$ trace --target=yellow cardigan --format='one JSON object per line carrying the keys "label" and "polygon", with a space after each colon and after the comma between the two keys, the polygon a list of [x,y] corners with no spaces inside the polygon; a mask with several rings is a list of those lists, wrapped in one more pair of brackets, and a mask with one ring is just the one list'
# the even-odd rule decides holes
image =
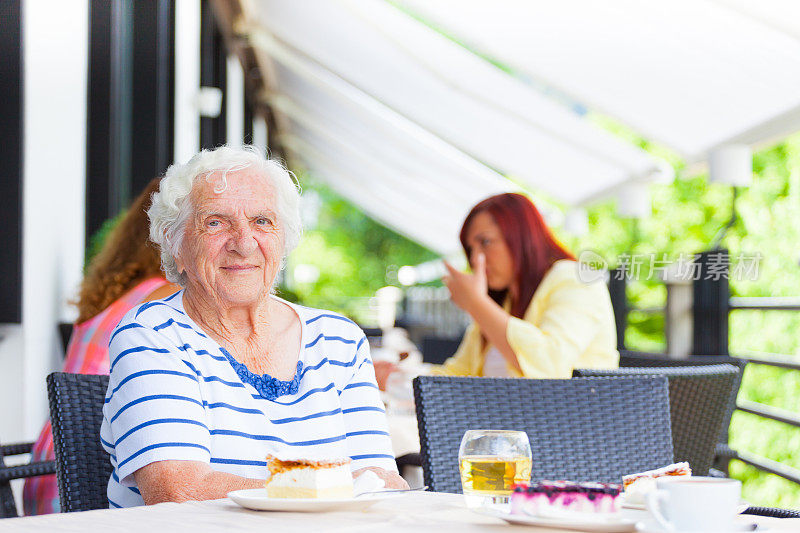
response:
{"label": "yellow cardigan", "polygon": [[[518,359],[522,373],[508,365],[509,376],[532,378],[570,378],[574,368],[618,368],[619,354],[616,348],[616,332],[614,316],[607,288],[601,280],[586,284],[578,278],[577,262],[569,260],[556,261],[548,271],[536,291],[522,319],[511,317],[506,331],[507,339]],[[468,328],[456,353],[443,364],[432,369],[431,373],[439,375],[482,376],[484,361],[489,346],[482,347],[481,332],[473,322]]]}

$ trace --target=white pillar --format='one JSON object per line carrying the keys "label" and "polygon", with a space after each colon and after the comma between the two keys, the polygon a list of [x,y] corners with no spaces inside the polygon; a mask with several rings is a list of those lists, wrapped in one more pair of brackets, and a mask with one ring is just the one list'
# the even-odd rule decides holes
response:
{"label": "white pillar", "polygon": [[672,359],[685,359],[691,354],[693,339],[693,284],[691,276],[681,275],[677,267],[675,265],[665,270],[662,275],[667,291],[667,298],[665,312],[665,324],[666,352]]}
{"label": "white pillar", "polygon": [[252,144],[258,147],[266,153],[268,141],[268,134],[266,121],[261,115],[255,115],[253,119],[253,135]]}
{"label": "white pillar", "polygon": [[22,322],[24,350],[18,356],[23,358],[22,392],[18,397],[4,405],[19,405],[21,398],[22,438],[31,439],[37,435],[48,413],[45,378],[48,373],[61,367],[62,352],[57,325],[61,319],[74,320],[75,314],[66,302],[75,297],[82,274],[84,247],[84,232],[86,157],[86,132],[89,19],[88,2],[51,1],[23,2],[24,99],[23,234],[23,305]]}
{"label": "white pillar", "polygon": [[244,78],[242,66],[238,58],[232,54],[227,57],[226,94],[226,128],[227,132],[226,141],[228,145],[235,146],[242,146],[244,138]]}
{"label": "white pillar", "polygon": [[175,6],[175,91],[174,122],[174,162],[184,163],[200,149],[200,116],[196,103],[200,85],[200,57],[201,9],[200,0],[177,0]]}

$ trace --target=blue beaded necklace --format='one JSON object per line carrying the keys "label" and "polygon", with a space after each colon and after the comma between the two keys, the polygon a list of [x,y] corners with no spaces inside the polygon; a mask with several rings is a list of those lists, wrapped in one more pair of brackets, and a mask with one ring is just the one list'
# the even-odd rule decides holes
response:
{"label": "blue beaded necklace", "polygon": [[221,351],[233,368],[242,382],[247,383],[254,387],[262,398],[272,401],[281,396],[293,394],[296,394],[298,390],[303,367],[302,361],[298,361],[295,374],[293,379],[286,381],[275,378],[267,374],[260,375],[252,372],[242,363],[236,360],[224,347],[220,347]]}

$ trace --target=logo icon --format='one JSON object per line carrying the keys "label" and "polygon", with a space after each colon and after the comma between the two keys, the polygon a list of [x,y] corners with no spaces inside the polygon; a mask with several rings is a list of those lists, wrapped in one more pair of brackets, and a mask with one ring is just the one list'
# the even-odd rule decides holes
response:
{"label": "logo icon", "polygon": [[581,282],[586,283],[592,283],[596,281],[604,280],[608,280],[608,262],[599,254],[591,250],[583,250],[578,257],[578,277]]}

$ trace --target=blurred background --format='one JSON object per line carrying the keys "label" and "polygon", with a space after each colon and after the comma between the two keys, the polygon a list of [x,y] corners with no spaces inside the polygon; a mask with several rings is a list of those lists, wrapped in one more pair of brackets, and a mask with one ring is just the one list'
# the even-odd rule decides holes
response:
{"label": "blurred background", "polygon": [[[607,269],[621,349],[682,355],[734,355],[749,359],[729,440],[741,460],[731,461],[730,474],[745,481],[743,497],[752,504],[800,508],[800,182],[800,4],[791,0],[558,1],[470,0],[4,0],[0,4],[0,240],[0,442],[33,440],[48,413],[43,377],[61,366],[82,271],[119,215],[152,178],[204,147],[252,142],[287,162],[302,186],[305,236],[287,263],[278,293],[295,302],[342,311],[374,334],[401,325],[425,355],[459,337],[468,320],[452,305],[440,281],[442,257],[464,264],[457,233],[469,207],[493,193],[520,190],[530,195],[564,243],[577,255]],[[714,280],[674,275],[697,255],[722,266]]]}

